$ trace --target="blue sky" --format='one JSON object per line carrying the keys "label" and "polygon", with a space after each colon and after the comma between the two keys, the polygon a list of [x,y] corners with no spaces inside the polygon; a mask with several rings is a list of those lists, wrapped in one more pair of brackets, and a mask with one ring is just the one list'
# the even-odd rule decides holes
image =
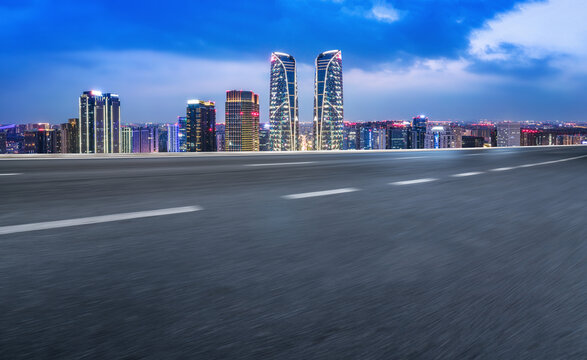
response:
{"label": "blue sky", "polygon": [[87,2],[62,0],[2,0],[0,4],[0,38],[4,48],[0,56],[0,123],[50,122],[58,123],[77,116],[77,98],[83,90],[96,89],[118,93],[121,97],[124,122],[170,122],[183,113],[186,99],[195,98],[217,101],[219,122],[223,121],[223,100],[227,89],[251,89],[262,95],[261,120],[268,120],[269,55],[273,51],[283,51],[294,55],[298,62],[301,121],[312,120],[313,60],[319,52],[339,48],[343,51],[345,119],[352,121],[406,119],[423,112],[437,120],[556,120],[585,121],[587,109],[587,23],[583,18],[587,11],[587,2],[583,0],[519,1],[509,0],[350,0],[162,1]]}

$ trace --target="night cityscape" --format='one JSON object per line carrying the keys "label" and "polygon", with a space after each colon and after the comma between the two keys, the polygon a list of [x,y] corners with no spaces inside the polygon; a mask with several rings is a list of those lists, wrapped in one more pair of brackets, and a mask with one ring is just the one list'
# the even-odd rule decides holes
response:
{"label": "night cityscape", "polygon": [[427,0],[262,0],[255,2],[214,2],[172,0],[162,3],[135,1],[112,3],[37,0],[7,1],[0,4],[0,37],[4,45],[0,60],[0,244],[0,359],[587,359],[587,348],[587,87],[586,3],[580,0],[431,1]]}
{"label": "night cityscape", "polygon": [[74,154],[213,152],[218,151],[276,151],[428,149],[564,145],[587,145],[587,123],[552,121],[502,121],[498,122],[482,121],[478,123],[432,120],[424,115],[417,115],[411,120],[390,120],[359,122],[344,121],[342,53],[339,49],[320,53],[316,59],[316,77],[314,81],[314,122],[300,123],[297,79],[295,58],[288,54],[277,52],[271,53],[270,76],[269,122],[260,122],[260,96],[252,91],[227,90],[224,123],[217,123],[215,101],[188,99],[185,114],[178,116],[176,123],[123,124],[121,120],[121,100],[119,95],[95,90],[84,91],[79,99],[79,116],[61,124],[52,125],[48,123],[14,124],[0,126],[0,154]]}

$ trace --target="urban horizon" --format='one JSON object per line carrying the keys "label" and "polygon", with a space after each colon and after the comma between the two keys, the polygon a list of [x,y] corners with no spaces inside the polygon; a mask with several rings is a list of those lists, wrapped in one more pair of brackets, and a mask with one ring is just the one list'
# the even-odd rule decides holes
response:
{"label": "urban horizon", "polygon": [[[262,97],[253,91],[227,90],[225,107],[221,107],[221,120],[217,122],[217,100],[186,99],[186,116],[177,116],[177,122],[125,122],[119,94],[103,92],[97,89],[84,91],[78,102],[78,118],[70,117],[67,123],[56,125],[41,123],[0,125],[0,154],[41,153],[125,153],[170,152],[338,150],[407,149],[553,145],[587,144],[587,123],[552,121],[491,121],[484,119],[469,122],[437,119],[430,119],[425,115],[414,116],[411,120],[347,121],[344,116],[342,51],[330,50],[318,55],[315,62],[313,122],[300,121],[298,66],[294,56],[281,52],[271,52],[269,85],[268,114],[261,116]],[[493,133],[485,132],[487,124],[493,127]]]}

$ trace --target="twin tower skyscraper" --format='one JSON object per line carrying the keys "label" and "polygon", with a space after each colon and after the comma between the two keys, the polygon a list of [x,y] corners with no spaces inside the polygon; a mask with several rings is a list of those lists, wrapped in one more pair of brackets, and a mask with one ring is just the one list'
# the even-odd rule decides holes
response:
{"label": "twin tower skyscraper", "polygon": [[[313,134],[313,150],[341,150],[343,141],[343,94],[342,55],[340,50],[331,50],[319,54],[315,62],[314,95]],[[299,133],[298,94],[296,64],[294,57],[288,54],[277,52],[271,54],[270,95],[270,142],[272,151],[293,151],[300,150]]]}

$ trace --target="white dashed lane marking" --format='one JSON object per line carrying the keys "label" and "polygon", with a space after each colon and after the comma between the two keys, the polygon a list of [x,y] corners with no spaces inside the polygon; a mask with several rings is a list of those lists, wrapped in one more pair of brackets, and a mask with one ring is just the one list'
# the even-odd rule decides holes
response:
{"label": "white dashed lane marking", "polygon": [[296,194],[292,194],[283,196],[284,199],[288,199],[290,200],[307,198],[333,195],[353,192],[360,191],[356,188],[342,188],[340,189],[336,189],[321,191],[302,193]]}
{"label": "white dashed lane marking", "polygon": [[135,219],[178,214],[199,211],[204,209],[198,206],[188,206],[186,207],[180,207],[145,211],[98,216],[55,221],[44,222],[16,225],[0,227],[0,235],[52,229],[76,226],[111,222]]}
{"label": "white dashed lane marking", "polygon": [[295,165],[299,165],[312,164],[316,162],[314,161],[307,161],[303,162],[291,162],[273,163],[269,163],[251,164],[247,164],[243,166],[253,167],[257,167],[274,166],[280,166]]}
{"label": "white dashed lane marking", "polygon": [[390,183],[390,185],[400,185],[398,186],[404,185],[408,185],[417,184],[433,182],[439,179],[431,178],[424,178],[422,179],[418,179],[402,181],[394,182]]}
{"label": "white dashed lane marking", "polygon": [[479,175],[485,173],[483,172],[465,172],[467,173],[463,173],[452,175],[454,177],[465,177]]}

